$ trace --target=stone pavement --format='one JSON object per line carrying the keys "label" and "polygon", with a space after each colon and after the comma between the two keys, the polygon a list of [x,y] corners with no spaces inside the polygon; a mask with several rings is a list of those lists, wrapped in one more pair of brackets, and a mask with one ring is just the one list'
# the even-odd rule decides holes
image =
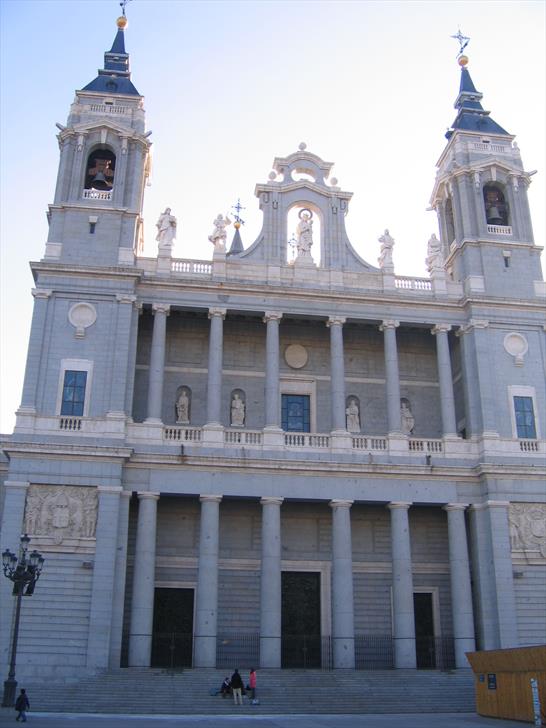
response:
{"label": "stone pavement", "polygon": [[[234,715],[229,717],[219,716],[184,716],[178,715],[146,716],[98,715],[82,714],[38,713],[29,712],[27,724],[35,728],[108,728],[115,726],[119,728],[167,728],[171,726],[180,726],[180,728],[441,728],[521,728],[527,724],[515,721],[480,717],[473,713],[411,714],[351,715],[290,715],[258,716],[246,715],[242,712],[235,714],[234,706]],[[15,710],[2,708],[0,712],[0,727],[15,726]]]}

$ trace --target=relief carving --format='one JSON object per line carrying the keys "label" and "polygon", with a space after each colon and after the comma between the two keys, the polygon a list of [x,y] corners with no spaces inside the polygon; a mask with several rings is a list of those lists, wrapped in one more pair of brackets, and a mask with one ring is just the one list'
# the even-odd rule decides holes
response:
{"label": "relief carving", "polygon": [[95,538],[98,504],[96,488],[68,486],[49,486],[31,485],[28,489],[25,512],[25,531],[31,536],[52,538],[55,544],[61,544],[65,538]]}
{"label": "relief carving", "polygon": [[512,503],[510,506],[509,516],[511,547],[513,552],[539,552],[542,557],[546,559],[546,504],[530,503]]}

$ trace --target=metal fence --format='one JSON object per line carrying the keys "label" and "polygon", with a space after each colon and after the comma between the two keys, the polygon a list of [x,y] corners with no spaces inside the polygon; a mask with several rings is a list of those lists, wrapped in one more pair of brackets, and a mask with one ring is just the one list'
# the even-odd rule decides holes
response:
{"label": "metal fence", "polygon": [[393,639],[391,635],[355,635],[355,668],[358,670],[381,670],[394,668],[394,660]]}
{"label": "metal fence", "polygon": [[456,668],[455,659],[454,638],[450,636],[442,637],[416,637],[417,669],[450,670]]}
{"label": "metal fence", "polygon": [[236,667],[250,668],[259,666],[260,637],[258,632],[247,632],[243,633],[235,632],[230,632],[217,635],[216,664],[217,669],[224,668],[233,670]]}
{"label": "metal fence", "polygon": [[192,657],[193,645],[193,638],[191,634],[173,632],[157,633],[153,633],[151,663],[152,667],[161,667],[171,669],[192,667],[193,661]]}

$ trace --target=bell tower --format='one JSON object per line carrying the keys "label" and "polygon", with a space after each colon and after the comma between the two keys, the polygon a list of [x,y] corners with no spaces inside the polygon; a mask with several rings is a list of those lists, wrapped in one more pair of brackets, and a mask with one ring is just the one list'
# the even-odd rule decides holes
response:
{"label": "bell tower", "polygon": [[59,133],[60,160],[54,202],[48,208],[49,231],[44,260],[103,266],[133,266],[135,253],[142,247],[142,221],[141,216],[145,183],[149,173],[151,144],[145,131],[145,116],[142,97],[132,83],[124,35],[128,19],[123,15],[117,19],[117,31],[112,47],[104,56],[104,65],[94,80],[78,91],[71,107],[66,127],[58,123]]}
{"label": "bell tower", "polygon": [[533,174],[525,171],[515,137],[495,122],[481,104],[483,95],[475,87],[468,70],[468,57],[462,53],[462,42],[458,60],[461,70],[460,88],[455,104],[458,114],[446,135],[448,142],[440,158],[431,203],[438,215],[441,240],[447,269],[453,280],[463,283],[466,294],[479,293],[507,297],[533,297],[537,294],[535,282],[541,281],[540,250],[534,243],[527,192]]}

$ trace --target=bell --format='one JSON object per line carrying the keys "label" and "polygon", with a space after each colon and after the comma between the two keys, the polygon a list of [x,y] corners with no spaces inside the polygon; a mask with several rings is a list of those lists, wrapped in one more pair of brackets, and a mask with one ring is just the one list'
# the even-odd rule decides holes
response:
{"label": "bell", "polygon": [[487,211],[487,224],[495,224],[497,225],[502,224],[502,218],[500,215],[499,209],[495,206],[490,206]]}
{"label": "bell", "polygon": [[92,185],[97,189],[108,189],[112,186],[107,180],[103,172],[99,170],[92,180]]}

